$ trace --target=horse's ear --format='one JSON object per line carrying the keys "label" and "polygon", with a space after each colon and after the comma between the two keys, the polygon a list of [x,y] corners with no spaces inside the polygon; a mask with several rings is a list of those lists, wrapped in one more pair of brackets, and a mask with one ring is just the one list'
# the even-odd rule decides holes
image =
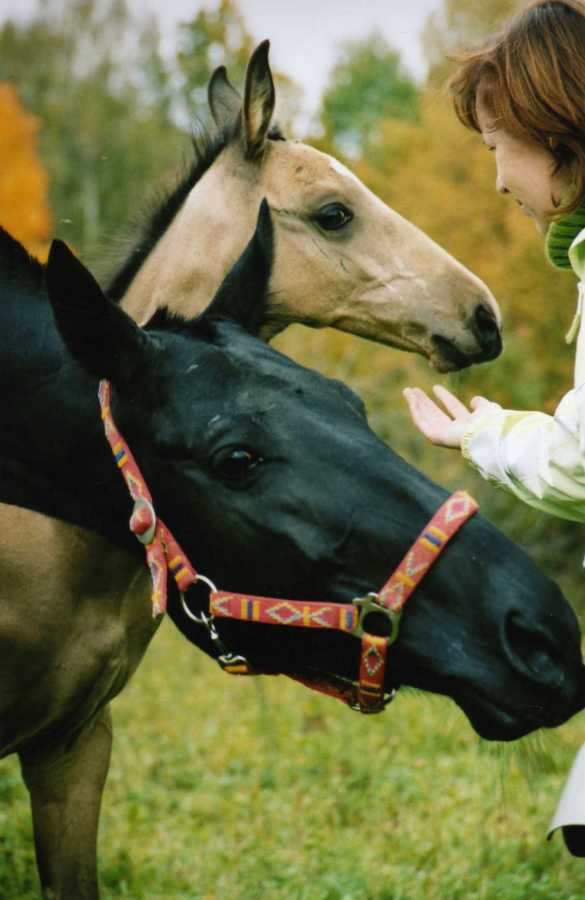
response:
{"label": "horse's ear", "polygon": [[119,383],[129,380],[145,362],[148,355],[152,350],[152,340],[122,309],[107,298],[91,274],[61,240],[53,240],[45,272],[47,289],[58,329],[69,352],[90,374]]}
{"label": "horse's ear", "polygon": [[254,51],[247,67],[244,98],[242,109],[242,133],[244,144],[245,156],[252,159],[258,156],[263,150],[275,106],[275,88],[268,60],[269,46],[269,41],[265,39]]}
{"label": "horse's ear", "polygon": [[219,318],[226,318],[236,322],[253,335],[257,335],[264,320],[269,279],[271,274],[273,253],[273,229],[268,202],[263,198],[259,212],[255,231],[245,250],[224,279],[211,303],[197,321],[201,322]]}
{"label": "horse's ear", "polygon": [[208,86],[208,100],[212,116],[219,130],[232,127],[237,123],[242,107],[242,97],[228,79],[225,66],[220,66],[213,73]]}

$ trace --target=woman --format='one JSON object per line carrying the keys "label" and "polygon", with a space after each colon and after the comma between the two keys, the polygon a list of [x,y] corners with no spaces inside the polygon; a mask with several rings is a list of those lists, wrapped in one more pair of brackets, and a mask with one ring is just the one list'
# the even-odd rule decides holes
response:
{"label": "woman", "polygon": [[[530,505],[563,518],[585,523],[585,314],[581,315],[585,293],[585,3],[580,0],[539,0],[528,5],[490,44],[466,56],[450,85],[456,113],[464,125],[479,132],[488,149],[495,153],[497,191],[514,199],[544,235],[547,257],[556,267],[572,268],[578,280],[578,308],[566,340],[577,338],[574,388],[564,396],[552,417],[537,411],[522,412],[507,410],[483,397],[472,398],[469,408],[441,385],[432,389],[441,406],[418,388],[407,388],[404,392],[414,424],[434,444],[458,449],[486,477]],[[579,856],[585,853],[585,823],[585,752],[580,752],[551,827],[568,826],[563,829],[568,848]]]}

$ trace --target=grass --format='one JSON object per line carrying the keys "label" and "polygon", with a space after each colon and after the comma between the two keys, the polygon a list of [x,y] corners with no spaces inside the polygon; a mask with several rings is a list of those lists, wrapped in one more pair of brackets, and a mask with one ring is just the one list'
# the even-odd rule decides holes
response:
{"label": "grass", "polygon": [[[100,833],[100,873],[104,897],[257,900],[469,900],[576,900],[585,896],[585,864],[568,856],[559,837],[547,844],[545,834],[567,767],[584,736],[582,715],[560,729],[509,747],[481,743],[452,702],[405,691],[381,717],[362,717],[283,678],[239,679],[222,674],[209,659],[185,643],[169,622],[163,625],[137,675],[115,704],[115,744]],[[0,769],[1,827],[0,897],[13,900],[38,897],[27,797],[14,759],[8,759]]]}

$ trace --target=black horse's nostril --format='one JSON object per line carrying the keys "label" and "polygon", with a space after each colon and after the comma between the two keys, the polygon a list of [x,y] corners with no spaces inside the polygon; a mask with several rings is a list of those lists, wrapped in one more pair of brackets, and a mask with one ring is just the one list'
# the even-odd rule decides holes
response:
{"label": "black horse's nostril", "polygon": [[504,637],[508,658],[516,670],[545,687],[558,689],[562,687],[565,679],[565,673],[560,649],[555,647],[551,639],[543,631],[540,627],[522,621],[520,613],[510,613],[506,619],[504,627]]}
{"label": "black horse's nostril", "polygon": [[483,305],[478,305],[474,313],[473,328],[476,337],[482,349],[485,353],[485,357],[490,359],[495,357],[501,352],[502,344],[500,329],[496,319],[492,311]]}

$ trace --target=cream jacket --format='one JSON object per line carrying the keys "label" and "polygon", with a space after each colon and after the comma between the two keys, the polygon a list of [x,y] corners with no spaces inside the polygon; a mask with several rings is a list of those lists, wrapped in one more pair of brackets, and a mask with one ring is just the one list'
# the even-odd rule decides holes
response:
{"label": "cream jacket", "polygon": [[585,316],[582,312],[585,299],[585,228],[577,234],[568,251],[570,264],[578,279],[578,296],[577,311],[568,339],[577,335],[574,388],[563,397],[552,417],[541,412],[505,410],[492,402],[473,419],[470,428],[463,437],[462,454],[487,479],[504,488],[528,504],[556,516],[585,523]]}

